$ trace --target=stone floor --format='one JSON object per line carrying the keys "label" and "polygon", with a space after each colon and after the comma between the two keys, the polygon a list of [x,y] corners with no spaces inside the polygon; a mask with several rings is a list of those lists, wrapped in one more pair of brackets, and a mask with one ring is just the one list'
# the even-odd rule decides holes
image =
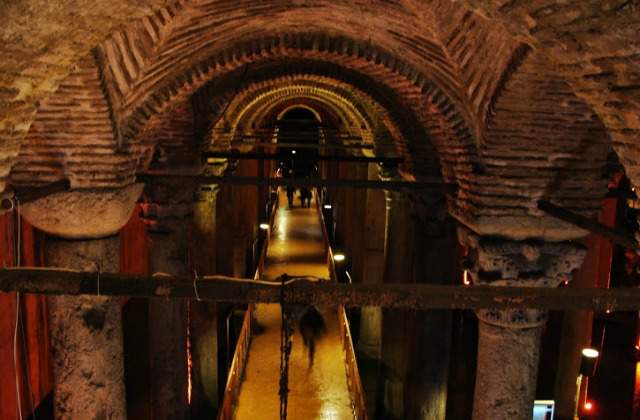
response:
{"label": "stone floor", "polygon": [[[329,419],[353,419],[348,389],[337,312],[330,309],[321,309],[326,321],[328,333],[318,341],[314,366],[309,370],[307,353],[297,329],[293,338],[293,348],[290,360],[288,418],[294,420]],[[321,222],[314,202],[310,208],[300,208],[296,198],[296,207],[288,209],[285,195],[281,194],[274,228],[270,240],[264,274],[267,278],[275,278],[284,273],[291,275],[307,275],[328,278],[329,274],[325,258]],[[260,334],[253,337],[244,378],[241,388],[235,418],[242,420],[266,420],[279,418],[279,403],[278,390],[280,355],[280,307],[276,304],[261,304],[256,306],[255,319],[263,329]]]}

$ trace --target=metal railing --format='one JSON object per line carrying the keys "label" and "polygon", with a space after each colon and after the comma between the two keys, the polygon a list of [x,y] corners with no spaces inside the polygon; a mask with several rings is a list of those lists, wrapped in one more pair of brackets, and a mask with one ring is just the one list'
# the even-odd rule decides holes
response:
{"label": "metal railing", "polygon": [[[217,420],[232,420],[235,409],[235,404],[239,395],[251,343],[251,337],[253,318],[255,307],[250,303],[245,314],[239,336],[236,346],[233,359],[227,379],[224,396],[223,400],[218,413]],[[279,201],[279,194],[277,194],[276,199],[272,206],[267,235],[264,242],[254,279],[260,279],[264,269],[264,263],[267,255],[270,233],[274,226],[275,216]]]}
{"label": "metal railing", "polygon": [[[347,384],[349,389],[352,411],[355,420],[364,420],[368,419],[365,396],[365,392],[360,377],[348,320],[344,306],[338,306],[338,320],[340,327],[342,345],[346,368]],[[316,205],[321,221],[324,242],[328,268],[331,281],[337,282],[337,278],[333,255],[328,236],[318,192],[314,190],[316,201]]]}
{"label": "metal railing", "polygon": [[224,397],[218,413],[218,420],[229,420],[233,418],[235,403],[238,397],[249,350],[251,339],[251,327],[253,316],[253,305],[249,305],[248,309],[245,314],[239,338],[236,347],[233,360],[228,374]]}

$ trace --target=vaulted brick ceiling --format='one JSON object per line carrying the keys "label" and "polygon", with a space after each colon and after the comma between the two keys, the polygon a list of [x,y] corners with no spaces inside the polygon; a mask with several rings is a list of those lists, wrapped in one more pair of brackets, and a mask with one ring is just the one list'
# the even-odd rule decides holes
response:
{"label": "vaulted brick ceiling", "polygon": [[[639,115],[638,10],[634,1],[577,1],[560,4],[550,1],[343,1],[181,1],[164,8],[162,2],[114,2],[120,4],[103,19],[100,1],[93,10],[67,9],[64,1],[55,9],[34,0],[7,9],[0,19],[22,19],[25,12],[34,18],[23,28],[8,24],[0,30],[9,59],[3,63],[0,96],[0,179],[12,168],[12,183],[35,184],[69,176],[75,187],[113,187],[132,183],[137,170],[147,167],[155,143],[184,156],[189,145],[177,132],[196,137],[225,111],[240,124],[240,116],[299,101],[345,118],[364,119],[407,158],[409,176],[431,176],[430,168],[440,165],[442,179],[459,184],[459,192],[450,202],[451,211],[470,224],[483,225],[486,232],[501,231],[496,219],[510,217],[525,227],[523,232],[510,232],[514,237],[566,226],[547,223],[535,209],[534,201],[543,196],[589,216],[597,209],[607,181],[600,174],[612,142],[635,183],[640,181],[637,171]],[[79,24],[60,35],[75,15]],[[50,48],[36,49],[35,43],[48,39]],[[118,23],[128,23],[113,33]],[[149,7],[160,7],[149,15]]]}

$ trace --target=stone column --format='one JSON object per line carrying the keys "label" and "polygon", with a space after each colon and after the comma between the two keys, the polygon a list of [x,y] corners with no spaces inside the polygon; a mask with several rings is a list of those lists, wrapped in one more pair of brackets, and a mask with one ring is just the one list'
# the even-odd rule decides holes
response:
{"label": "stone column", "polygon": [[[121,308],[119,299],[93,296],[53,296],[48,299],[54,380],[54,410],[56,419],[126,419]],[[22,215],[33,225],[49,234],[46,241],[45,258],[47,266],[88,271],[118,272],[120,259],[118,231],[127,222],[141,191],[141,186],[135,185],[118,190],[86,191],[80,190],[52,195],[21,207]]]}
{"label": "stone column", "polygon": [[[367,409],[370,418],[377,418],[377,402],[380,398],[381,390],[379,385],[382,333],[382,308],[372,306],[365,306],[360,309],[360,325],[357,346],[358,361],[361,378],[366,393]],[[365,191],[366,196],[364,222],[361,226],[364,230],[363,239],[356,245],[363,248],[361,271],[354,274],[365,284],[382,284],[384,272],[384,245],[386,205],[384,191],[376,189],[370,189]],[[378,172],[377,165],[370,164],[368,170],[368,179],[378,179]]]}
{"label": "stone column", "polygon": [[[404,419],[405,403],[405,394],[404,389],[407,370],[407,357],[406,340],[409,329],[405,319],[407,311],[396,309],[384,309],[382,327],[382,361],[384,396],[384,417],[391,419]],[[410,227],[410,221],[408,209],[408,198],[406,192],[389,190],[385,192],[386,206],[386,216],[384,258],[384,283],[410,282],[412,278],[412,270],[411,251],[413,242]],[[399,179],[399,174],[386,170],[381,173],[381,179]]]}
{"label": "stone column", "polygon": [[[532,419],[540,349],[540,338],[547,314],[540,310],[515,308],[511,309],[485,309],[476,311],[479,321],[479,334],[477,368],[473,414],[473,420]],[[527,287],[556,287],[571,278],[571,273],[581,266],[585,252],[584,247],[571,243],[550,243],[530,241],[516,241],[476,236],[460,228],[459,235],[462,244],[467,247],[469,265],[468,272],[474,285],[514,286]]]}
{"label": "stone column", "polygon": [[[192,419],[208,418],[218,410],[218,350],[217,307],[214,302],[198,301],[192,300],[190,308],[190,337],[192,361],[192,384],[191,415]],[[216,210],[217,194],[220,189],[216,186],[208,186],[200,191],[194,210],[193,241],[198,245],[193,248],[193,264],[199,275],[211,275],[216,274]]]}
{"label": "stone column", "polygon": [[[406,322],[414,324],[407,345],[409,365],[405,395],[405,418],[424,420],[440,420],[445,418],[447,401],[452,332],[452,311],[444,309],[434,309],[422,311],[410,311]],[[410,195],[414,255],[413,262],[413,280],[417,283],[442,284],[452,284],[457,276],[457,249],[456,224],[447,211],[446,198],[433,193],[425,194],[415,192]]]}
{"label": "stone column", "polygon": [[[149,336],[150,350],[151,394],[152,418],[163,420],[188,418],[188,404],[187,331],[188,317],[187,313],[188,301],[181,299],[168,300],[155,298],[149,300]],[[178,182],[167,181],[162,183],[146,184],[144,193],[143,216],[150,237],[149,260],[150,272],[154,275],[165,274],[183,276],[194,275],[187,270],[187,243],[188,231],[192,219],[195,188]]]}

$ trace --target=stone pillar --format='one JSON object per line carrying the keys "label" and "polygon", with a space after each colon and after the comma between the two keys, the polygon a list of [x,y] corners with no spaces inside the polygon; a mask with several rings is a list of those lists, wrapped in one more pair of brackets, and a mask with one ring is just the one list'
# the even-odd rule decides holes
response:
{"label": "stone pillar", "polygon": [[[93,296],[53,296],[48,299],[54,380],[54,410],[56,419],[126,419],[121,308],[119,299]],[[118,231],[129,219],[141,190],[141,186],[134,185],[119,190],[87,191],[80,190],[52,195],[21,207],[22,215],[33,225],[49,234],[46,241],[45,258],[46,266],[90,271],[118,272],[120,259]]]}
{"label": "stone pillar", "polygon": [[[485,309],[476,311],[479,321],[479,333],[477,367],[473,414],[473,420],[504,420],[532,418],[535,395],[542,329],[546,321],[546,311],[516,308],[512,309]],[[460,228],[459,235],[462,244],[467,247],[469,265],[468,272],[474,285],[514,286],[527,287],[556,287],[571,278],[571,273],[581,266],[585,252],[584,247],[571,243],[550,243],[530,241],[516,241],[476,236]]]}
{"label": "stone pillar", "polygon": [[[407,358],[406,339],[409,332],[409,327],[405,321],[406,310],[395,309],[383,309],[382,350],[382,368],[384,395],[384,417],[390,419],[404,419],[405,403],[405,394],[404,389],[407,370]],[[386,205],[386,216],[384,258],[384,283],[391,283],[409,282],[412,278],[412,269],[411,252],[413,243],[410,227],[410,221],[408,209],[408,197],[404,191],[385,191]],[[381,178],[386,179],[399,179],[398,175],[388,171],[383,171]]]}
{"label": "stone pillar", "polygon": [[[360,309],[360,321],[357,348],[359,369],[363,385],[366,392],[367,410],[370,418],[377,418],[377,402],[381,397],[381,390],[379,385],[382,336],[382,307],[365,306]],[[356,277],[366,284],[382,284],[384,272],[384,244],[386,207],[384,191],[376,189],[370,189],[365,191],[366,199],[364,206],[364,221],[361,225],[364,239],[357,243],[363,250],[363,256],[360,272],[355,272]],[[368,179],[378,179],[378,172],[377,165],[370,164],[368,170]]]}
{"label": "stone pillar", "polygon": [[[407,377],[404,418],[427,420],[445,419],[448,394],[448,386],[452,333],[452,311],[444,309],[420,311],[411,311],[407,321],[414,324],[408,341],[407,351],[410,362]],[[446,197],[431,193],[426,195],[415,192],[410,195],[414,255],[413,260],[413,281],[418,283],[441,284],[452,284],[458,277],[456,224],[449,214],[446,207]]]}
{"label": "stone pillar", "polygon": [[[155,298],[149,300],[149,340],[151,352],[150,358],[152,418],[162,420],[188,418],[188,404],[187,331],[188,317],[187,313],[188,301],[181,299],[168,300]],[[194,274],[188,272],[187,240],[189,227],[192,220],[195,189],[178,182],[167,181],[162,183],[146,184],[144,193],[145,201],[142,206],[144,220],[147,226],[150,240],[149,255],[149,264],[150,272],[155,275],[165,274],[182,276]]]}
{"label": "stone pillar", "polygon": [[[190,336],[192,363],[191,373],[192,381],[191,419],[206,419],[218,410],[218,350],[217,307],[214,302],[198,301],[192,300],[190,310]],[[211,275],[216,274],[216,210],[217,194],[220,189],[216,186],[212,186],[200,191],[194,211],[193,242],[199,245],[193,247],[193,264],[199,275]]]}

